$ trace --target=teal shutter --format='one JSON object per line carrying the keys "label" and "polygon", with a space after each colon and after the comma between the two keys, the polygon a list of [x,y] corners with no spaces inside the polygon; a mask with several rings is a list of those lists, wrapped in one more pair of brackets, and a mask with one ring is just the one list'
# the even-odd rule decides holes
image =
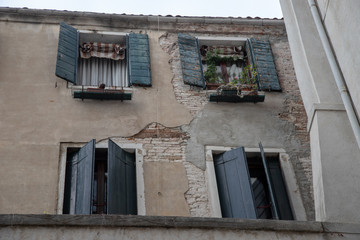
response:
{"label": "teal shutter", "polygon": [[129,84],[132,85],[151,86],[152,84],[151,74],[150,67],[150,51],[148,37],[146,34],[140,34],[130,33],[127,37],[127,45],[128,61],[127,59],[128,66],[128,70]]}
{"label": "teal shutter", "polygon": [[265,155],[262,144],[260,143],[259,142],[259,146],[261,153],[262,161],[264,168],[266,178],[270,195],[271,203],[271,207],[273,218],[278,220],[279,219],[278,208],[277,201],[276,203],[275,196],[275,192],[273,188],[274,185],[273,185],[269,169],[267,159],[266,161]]}
{"label": "teal shutter", "polygon": [[183,78],[184,83],[191,85],[205,88],[205,83],[202,66],[199,46],[197,38],[191,36],[186,34],[178,33],[178,41],[182,68]]}
{"label": "teal shutter", "polygon": [[278,211],[279,219],[282,220],[294,220],[293,216],[290,203],[286,189],[285,183],[282,174],[280,164],[278,158],[266,158],[268,165],[269,172],[275,199],[276,202],[278,207]]}
{"label": "teal shutter", "polygon": [[58,46],[57,62],[56,66],[56,70],[55,74],[59,77],[64,79],[76,85],[77,79],[78,51],[79,42],[77,30],[69,25],[63,22],[60,23],[60,28]]}
{"label": "teal shutter", "polygon": [[108,158],[108,172],[107,195],[107,214],[137,214],[136,186],[135,153],[129,153],[120,148],[117,144],[110,140],[109,139]]}
{"label": "teal shutter", "polygon": [[66,177],[65,195],[64,204],[64,213],[75,214],[91,214],[92,202],[92,195],[93,175],[94,171],[95,149],[95,140],[92,140],[88,143],[72,156],[72,158],[67,160]]}
{"label": "teal shutter", "polygon": [[276,69],[271,49],[270,42],[267,40],[256,40],[255,38],[247,39],[246,46],[247,53],[249,60],[249,64],[253,64],[256,68],[258,75],[259,86],[259,90],[281,91],[281,88]]}
{"label": "teal shutter", "polygon": [[215,171],[218,189],[222,215],[223,217],[236,218],[245,218],[256,219],[256,214],[248,169],[244,148],[240,147],[216,156],[214,158]]}

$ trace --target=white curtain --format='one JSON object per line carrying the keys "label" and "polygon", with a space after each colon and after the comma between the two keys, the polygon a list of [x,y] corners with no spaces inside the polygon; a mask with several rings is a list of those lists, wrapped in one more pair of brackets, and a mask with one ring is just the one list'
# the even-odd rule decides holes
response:
{"label": "white curtain", "polygon": [[127,77],[127,73],[126,60],[115,60],[104,58],[91,57],[90,59],[81,58],[79,63],[78,74],[79,85],[92,86],[98,86],[103,83],[108,87],[111,86],[124,87],[128,87]]}

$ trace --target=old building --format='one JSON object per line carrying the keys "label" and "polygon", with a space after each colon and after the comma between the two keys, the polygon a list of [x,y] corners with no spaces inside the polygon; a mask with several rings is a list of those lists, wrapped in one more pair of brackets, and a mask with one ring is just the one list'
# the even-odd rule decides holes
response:
{"label": "old building", "polygon": [[[314,222],[316,213],[313,202],[311,153],[306,114],[298,86],[283,20],[275,19],[143,16],[40,10],[1,8],[0,13],[0,109],[1,113],[0,170],[0,203],[1,235],[7,238],[101,238],[108,239],[119,238],[174,239],[205,238],[264,238],[323,239],[331,235],[351,237],[357,225],[348,225]],[[226,95],[224,90],[210,90],[210,82],[234,83],[226,86],[247,82],[257,84],[250,90],[238,89],[231,95]]]}

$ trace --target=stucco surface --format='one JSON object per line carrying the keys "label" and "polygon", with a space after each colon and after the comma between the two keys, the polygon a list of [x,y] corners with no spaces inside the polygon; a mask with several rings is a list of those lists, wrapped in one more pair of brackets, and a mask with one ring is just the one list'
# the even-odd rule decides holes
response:
{"label": "stucco surface", "polygon": [[[359,46],[358,40],[360,36],[360,16],[358,13],[358,9],[360,9],[360,2],[356,0],[351,0],[344,4],[335,0],[329,0],[327,6],[323,8],[324,16],[324,22],[325,28],[330,38],[330,41],[333,47],[335,54],[348,88],[348,90],[354,103],[360,103],[360,81],[358,80],[360,73],[360,69],[353,66],[360,66],[360,57],[357,50]],[[359,104],[353,104],[357,112],[358,116],[360,116],[360,108]],[[354,50],[353,54],[349,54],[350,49]]]}
{"label": "stucco surface", "polygon": [[190,216],[189,208],[184,197],[185,193],[188,189],[188,182],[186,176],[184,165],[180,163],[152,162],[144,163],[144,176],[145,188],[146,210],[146,214],[152,216],[158,215],[161,216]]}
{"label": "stucco surface", "polygon": [[[203,240],[212,239],[216,240],[237,239],[260,239],[264,240],[281,239],[306,240],[321,240],[327,238],[322,234],[316,234],[312,233],[308,234],[303,234],[280,232],[256,231],[240,231],[232,230],[230,231],[218,230],[186,229],[181,229],[171,230],[160,228],[161,229],[144,228],[109,228],[105,231],[101,228],[93,228],[84,230],[80,228],[63,228],[49,229],[41,227],[33,228],[22,228],[22,229],[11,227],[0,229],[1,238],[5,240],[10,239],[18,240],[29,239],[55,239],[59,238],[72,239],[102,239],[107,240],[120,238],[125,240],[136,239],[146,239],[163,240],[167,239],[176,240],[181,240],[196,239]],[[344,238],[348,240],[352,238]]]}
{"label": "stucco surface", "polygon": [[[170,127],[189,123],[191,119],[189,111],[175,100],[171,83],[172,75],[167,64],[169,57],[159,46],[158,41],[161,32],[148,32],[151,55],[151,65],[153,86],[148,88],[134,87],[132,101],[115,101],[81,100],[72,98],[72,91],[66,81],[55,76],[55,71],[59,25],[0,22],[1,55],[0,64],[1,79],[0,96],[0,129],[1,133],[0,140],[1,162],[3,166],[0,170],[0,189],[2,193],[0,199],[0,208],[2,213],[31,213],[54,212],[55,209],[60,142],[86,142],[92,139],[105,139],[112,136],[124,137],[134,135],[151,122],[158,122]],[[108,29],[106,30],[122,31],[118,29]]]}
{"label": "stucco surface", "polygon": [[[146,214],[155,215],[210,216],[208,190],[205,173],[205,147],[209,145],[231,147],[257,147],[260,140],[266,148],[281,148],[289,155],[307,211],[308,219],[312,219],[311,164],[309,160],[309,144],[306,129],[306,117],[298,89],[282,20],[139,16],[101,14],[0,8],[0,55],[0,70],[1,74],[0,85],[0,129],[3,133],[0,137],[1,163],[8,167],[0,169],[0,189],[3,194],[0,198],[0,213],[55,213],[57,206],[61,206],[61,188],[59,160],[60,144],[83,144],[92,139],[102,140],[115,139],[122,143],[141,144],[144,151],[144,181]],[[71,85],[55,76],[59,21],[64,21],[79,29],[124,32],[147,33],[149,38],[153,87],[132,87],[132,101],[106,101],[73,99]],[[176,32],[189,33],[193,35],[248,38],[253,37],[270,40],[276,66],[283,92],[266,93],[265,103],[209,103],[206,90],[183,84]],[[24,38],[30,47],[25,51],[18,46],[23,46]]]}
{"label": "stucco surface", "polygon": [[[316,220],[321,221],[358,222],[360,217],[356,202],[360,195],[359,187],[354,183],[359,181],[359,150],[346,113],[328,63],[307,1],[286,1],[280,0],[284,14],[285,22],[288,31],[289,39],[300,89],[308,115],[313,168],[313,177]],[[318,0],[317,4],[337,59],[356,110],[358,112],[358,96],[360,87],[357,78],[359,70],[355,67],[359,61],[359,57],[357,53],[358,42],[356,37],[359,19],[358,9],[360,1],[349,1],[345,4],[335,0]]]}
{"label": "stucco surface", "polygon": [[[320,163],[314,164],[314,172],[317,179],[314,179],[314,187],[318,195],[316,204],[319,212],[317,220],[323,221],[354,222],[360,221],[358,211],[352,207],[357,205],[358,199],[356,196],[360,196],[360,188],[359,184],[353,184],[360,181],[360,161],[359,163],[360,150],[356,148],[356,142],[351,130],[349,122],[344,111],[336,112],[321,111],[316,114],[316,123],[318,126],[313,130],[317,133],[310,133],[317,136],[319,146],[315,146],[319,155],[313,157]],[[336,138],[332,137],[336,134]]]}

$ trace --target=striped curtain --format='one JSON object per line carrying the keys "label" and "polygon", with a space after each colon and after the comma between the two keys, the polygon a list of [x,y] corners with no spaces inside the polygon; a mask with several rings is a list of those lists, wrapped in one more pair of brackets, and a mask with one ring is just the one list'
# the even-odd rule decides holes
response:
{"label": "striped curtain", "polygon": [[85,58],[80,58],[79,64],[78,75],[78,79],[79,85],[90,86],[98,86],[103,83],[104,83],[106,87],[112,86],[121,87],[128,87],[126,60],[114,60],[107,58],[102,58],[92,57],[87,59]]}
{"label": "striped curtain", "polygon": [[85,42],[87,43],[82,43],[80,46],[80,57],[83,58],[89,58],[94,57],[107,58],[115,60],[121,60],[125,59],[125,49],[126,49],[125,45],[121,44],[113,44],[107,43],[93,42],[95,43],[89,42]]}

